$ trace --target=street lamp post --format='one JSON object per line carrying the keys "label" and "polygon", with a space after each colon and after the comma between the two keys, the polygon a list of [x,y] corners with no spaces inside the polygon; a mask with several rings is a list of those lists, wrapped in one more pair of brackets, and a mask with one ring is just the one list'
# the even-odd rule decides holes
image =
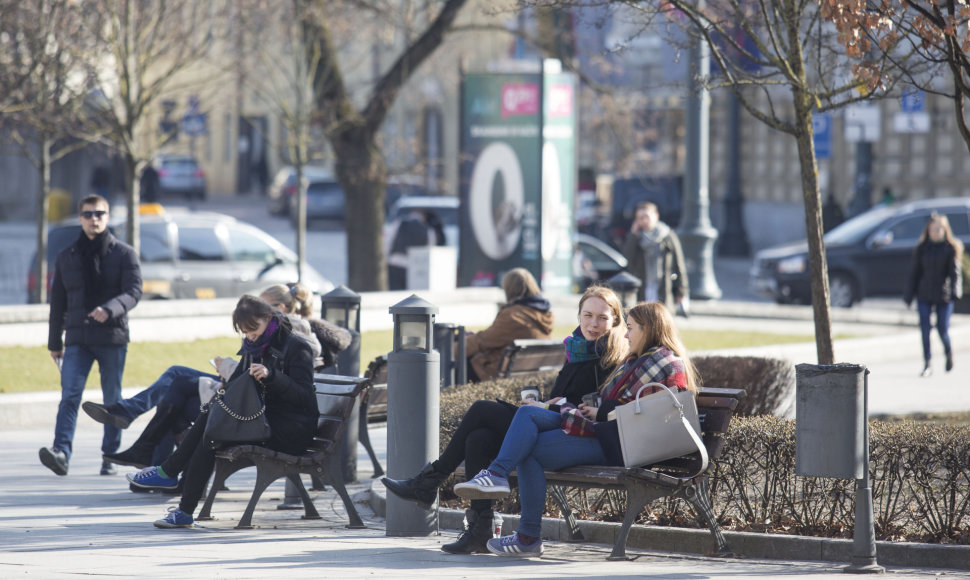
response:
{"label": "street lamp post", "polygon": [[713,247],[718,231],[711,226],[709,212],[709,123],[710,93],[703,85],[702,79],[709,76],[710,64],[709,47],[702,39],[695,39],[689,49],[688,89],[686,103],[686,164],[685,171],[682,220],[678,232],[684,254],[689,278],[690,296],[697,299],[719,299],[722,293],[716,282],[713,267]]}
{"label": "street lamp post", "polygon": [[[393,350],[388,356],[388,370],[387,473],[390,478],[404,478],[416,473],[439,452],[439,403],[440,361],[439,354],[433,347],[433,327],[438,308],[415,294],[389,308],[394,320]],[[386,512],[386,536],[426,536],[438,530],[437,510],[428,510],[388,493]]]}
{"label": "street lamp post", "polygon": [[[360,310],[361,296],[344,285],[341,285],[321,297],[322,313],[323,319],[330,323],[348,330],[352,337],[350,345],[338,354],[334,374],[356,377],[360,375]],[[351,413],[341,445],[341,463],[345,482],[352,482],[357,480],[357,449],[359,441],[359,407]],[[359,399],[355,405],[360,405]]]}

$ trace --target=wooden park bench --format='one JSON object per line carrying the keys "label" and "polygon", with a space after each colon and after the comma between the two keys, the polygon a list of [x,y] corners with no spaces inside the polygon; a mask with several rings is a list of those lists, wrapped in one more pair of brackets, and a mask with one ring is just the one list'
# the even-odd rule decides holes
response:
{"label": "wooden park bench", "polygon": [[[627,500],[623,523],[608,560],[626,560],[625,547],[632,524],[647,504],[664,497],[674,497],[686,500],[708,527],[716,545],[715,555],[722,556],[732,555],[713,513],[707,472],[696,473],[701,463],[699,453],[690,455],[639,468],[600,466],[576,466],[558,471],[544,472],[551,495],[559,507],[566,522],[572,540],[581,541],[583,536],[566,498],[565,487],[626,490]],[[701,387],[696,398],[703,441],[712,462],[719,458],[724,448],[724,436],[740,400],[745,394],[744,389],[711,388]],[[515,483],[516,473],[510,476],[510,483]],[[465,475],[459,472],[459,479]]]}
{"label": "wooden park bench", "polygon": [[517,339],[504,350],[499,364],[497,376],[503,378],[525,375],[548,370],[558,370],[566,363],[564,346],[562,339]]}
{"label": "wooden park bench", "polygon": [[363,410],[366,405],[363,399],[371,384],[368,378],[315,374],[314,379],[318,409],[320,413],[316,435],[306,454],[297,456],[275,451],[256,445],[238,445],[216,451],[215,474],[198,520],[211,520],[211,508],[215,497],[229,476],[243,468],[255,466],[257,470],[256,483],[247,507],[236,529],[252,529],[252,517],[259,498],[269,485],[285,476],[295,486],[303,502],[305,513],[302,519],[321,519],[302,481],[301,474],[306,474],[319,478],[333,487],[342,499],[349,518],[348,528],[357,529],[365,527],[345,487],[341,463],[340,445],[349,419],[359,399]]}

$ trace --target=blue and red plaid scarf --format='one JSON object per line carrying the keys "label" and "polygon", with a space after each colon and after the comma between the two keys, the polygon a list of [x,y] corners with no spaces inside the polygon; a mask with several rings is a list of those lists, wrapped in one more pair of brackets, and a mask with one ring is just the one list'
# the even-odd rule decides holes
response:
{"label": "blue and red plaid scarf", "polygon": [[[681,358],[665,347],[659,346],[650,349],[638,359],[634,354],[630,356],[613,375],[613,379],[601,389],[603,400],[614,400],[621,404],[633,402],[640,387],[652,382],[660,383],[670,388],[687,389],[687,375]],[[560,411],[562,416],[561,427],[566,434],[577,436],[595,436],[596,422],[588,419],[574,406],[568,403],[561,406]],[[641,396],[649,395],[659,390],[659,387],[648,387]]]}

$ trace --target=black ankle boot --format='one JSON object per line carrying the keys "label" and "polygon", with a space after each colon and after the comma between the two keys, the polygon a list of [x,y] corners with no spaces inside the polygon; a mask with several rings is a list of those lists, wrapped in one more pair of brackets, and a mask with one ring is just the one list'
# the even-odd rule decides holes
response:
{"label": "black ankle boot", "polygon": [[154,465],[153,458],[154,449],[158,444],[176,425],[180,419],[180,415],[173,405],[159,405],[154,416],[136,441],[129,449],[115,454],[104,454],[103,459],[112,463],[142,468]]}
{"label": "black ankle boot", "polygon": [[381,480],[387,489],[399,497],[413,502],[425,509],[430,509],[436,500],[438,488],[449,475],[436,472],[430,462],[413,478],[401,480],[396,480],[385,477]]}
{"label": "black ankle boot", "polygon": [[153,465],[152,459],[153,459],[154,444],[139,439],[127,450],[113,454],[103,454],[103,460],[114,464],[130,466],[141,469]]}
{"label": "black ankle boot", "polygon": [[953,368],[953,361],[952,352],[947,352],[946,354],[945,369],[946,372],[950,372]]}
{"label": "black ankle boot", "polygon": [[440,548],[446,552],[455,554],[488,553],[487,542],[492,536],[493,511],[489,509],[481,512],[470,509],[466,511],[464,528],[456,542],[444,545]]}

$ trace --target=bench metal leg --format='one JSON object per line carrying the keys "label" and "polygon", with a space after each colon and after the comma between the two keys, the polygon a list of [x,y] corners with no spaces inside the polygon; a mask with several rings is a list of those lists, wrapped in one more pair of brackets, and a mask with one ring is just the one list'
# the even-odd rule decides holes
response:
{"label": "bench metal leg", "polygon": [[625,549],[626,542],[631,528],[637,517],[647,504],[656,498],[656,494],[651,493],[646,489],[636,485],[627,487],[627,505],[623,523],[608,560],[612,561],[619,560],[626,560]]}
{"label": "bench metal leg", "polygon": [[360,407],[358,427],[358,436],[359,442],[363,445],[369,456],[373,467],[373,478],[381,477],[385,473],[370,442],[368,424],[368,412],[369,406],[366,401]]}
{"label": "bench metal leg", "polygon": [[359,515],[354,504],[347,491],[343,479],[342,472],[340,468],[340,459],[337,454],[331,454],[327,459],[326,466],[323,473],[321,473],[338,493],[343,502],[348,515],[349,523],[346,528],[353,529],[365,529],[366,527]]}
{"label": "bench metal leg", "polygon": [[290,473],[286,475],[288,486],[292,486],[295,490],[302,501],[305,513],[302,519],[322,519],[315,507],[303,483],[299,473]]}
{"label": "bench metal leg", "polygon": [[262,494],[268,486],[285,474],[283,469],[270,463],[265,463],[257,466],[257,479],[250,500],[242,517],[235,528],[238,529],[252,529],[252,519],[255,508]]}
{"label": "bench metal leg", "polygon": [[728,557],[734,555],[727,543],[713,513],[713,508],[710,496],[710,489],[707,477],[703,477],[696,481],[693,486],[689,487],[685,490],[685,496],[694,508],[697,513],[706,523],[716,543],[716,551],[713,555]]}
{"label": "bench metal leg", "polygon": [[585,539],[579,527],[578,522],[569,505],[566,496],[565,487],[561,486],[550,486],[548,491],[556,502],[566,523],[571,541],[582,541]]}
{"label": "bench metal leg", "polygon": [[221,459],[217,459],[212,481],[201,511],[195,519],[204,521],[214,519],[211,515],[211,509],[218,491],[225,489],[225,482],[230,476],[241,469],[254,465],[252,462],[232,462]]}

